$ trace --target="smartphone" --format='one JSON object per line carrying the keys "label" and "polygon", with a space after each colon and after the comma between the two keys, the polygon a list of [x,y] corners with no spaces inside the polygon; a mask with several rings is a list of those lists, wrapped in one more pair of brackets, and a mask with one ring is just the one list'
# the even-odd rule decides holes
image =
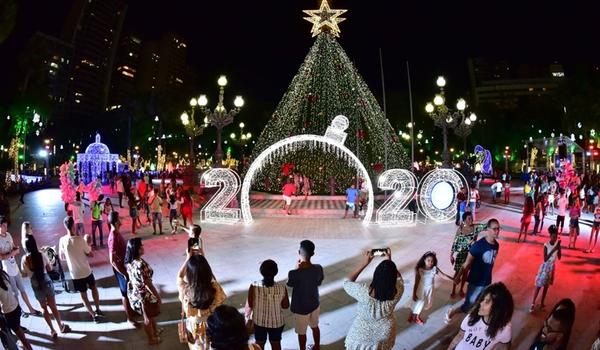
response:
{"label": "smartphone", "polygon": [[372,249],[371,252],[372,256],[376,257],[383,256],[387,254],[387,248],[374,248],[376,249]]}

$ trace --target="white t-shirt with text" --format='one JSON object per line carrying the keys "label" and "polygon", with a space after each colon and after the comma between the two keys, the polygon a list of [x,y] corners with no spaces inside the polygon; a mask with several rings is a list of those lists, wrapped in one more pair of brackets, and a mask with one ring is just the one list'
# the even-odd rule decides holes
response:
{"label": "white t-shirt with text", "polygon": [[[5,254],[10,253],[14,247],[14,243],[11,234],[7,232],[4,236],[0,235],[0,253]],[[14,257],[11,257],[5,260],[2,260],[2,267],[5,272],[10,276],[17,276],[19,273],[19,269]]]}
{"label": "white t-shirt with text", "polygon": [[66,235],[59,239],[59,256],[64,256],[66,260],[72,279],[79,279],[87,277],[92,273],[88,260],[87,254],[91,253],[91,248],[82,237]]}
{"label": "white t-shirt with text", "polygon": [[512,334],[512,329],[510,321],[504,328],[499,330],[494,338],[488,337],[486,333],[488,326],[481,317],[472,327],[468,325],[469,318],[468,314],[463,320],[461,324],[461,329],[464,333],[463,339],[458,344],[455,349],[458,350],[486,350],[493,349],[495,345],[500,343],[505,344],[511,342]]}

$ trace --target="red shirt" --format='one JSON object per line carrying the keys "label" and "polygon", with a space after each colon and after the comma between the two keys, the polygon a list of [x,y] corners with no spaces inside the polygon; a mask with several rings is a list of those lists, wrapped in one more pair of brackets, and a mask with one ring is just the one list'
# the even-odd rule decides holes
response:
{"label": "red shirt", "polygon": [[124,265],[126,250],[126,243],[121,234],[111,231],[108,238],[108,251],[112,254],[114,263],[123,269],[120,271],[126,271],[125,264]]}
{"label": "red shirt", "polygon": [[145,194],[147,189],[147,185],[146,185],[145,181],[141,180],[138,184],[138,192],[139,192],[141,197],[144,197]]}
{"label": "red shirt", "polygon": [[284,185],[283,190],[283,195],[288,197],[293,195],[296,191],[296,187],[295,185],[291,183],[288,183]]}

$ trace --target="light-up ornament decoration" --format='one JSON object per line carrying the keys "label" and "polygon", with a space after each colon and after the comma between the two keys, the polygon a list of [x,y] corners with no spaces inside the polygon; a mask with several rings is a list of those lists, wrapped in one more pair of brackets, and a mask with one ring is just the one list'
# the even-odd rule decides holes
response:
{"label": "light-up ornament decoration", "polygon": [[206,222],[232,224],[237,223],[240,219],[240,208],[227,208],[240,190],[240,178],[238,174],[229,168],[213,168],[204,173],[201,178],[201,182],[207,187],[221,187],[205,205],[201,211],[201,221]]}
{"label": "light-up ornament decoration", "polygon": [[[331,152],[337,151],[342,156],[347,159],[350,166],[356,168],[361,174],[363,178],[367,189],[371,190],[373,188],[368,172],[357,156],[341,143],[339,132],[343,132],[344,120],[345,116],[337,116],[332,123],[328,130],[331,137],[311,134],[302,134],[286,138],[275,143],[267,148],[257,156],[248,169],[243,182],[241,192],[241,207],[243,220],[247,224],[252,223],[253,219],[250,209],[250,205],[249,194],[253,178],[256,174],[260,170],[280,153],[284,154],[300,147],[307,146],[315,148],[321,147]],[[374,201],[372,193],[367,196],[367,210],[363,219],[363,224],[369,224],[373,213]]]}
{"label": "light-up ornament decoration", "polygon": [[379,225],[388,226],[403,226],[410,225],[415,223],[416,213],[406,208],[410,201],[413,199],[417,189],[417,177],[411,172],[404,169],[390,169],[381,174],[378,180],[378,187],[383,190],[394,190],[394,193],[388,198],[377,212],[376,216],[376,220]]}
{"label": "light-up ornament decoration", "polygon": [[490,151],[486,149],[479,145],[476,145],[474,151],[476,158],[475,171],[479,171],[483,174],[488,175],[493,175],[492,163],[492,159]]}
{"label": "light-up ornament decoration", "polygon": [[347,133],[344,131],[349,127],[349,122],[348,118],[342,115],[337,115],[333,120],[330,126],[326,129],[325,136],[326,137],[338,142],[340,144],[344,144],[347,136]]}
{"label": "light-up ornament decoration", "polygon": [[93,179],[117,167],[120,162],[118,154],[111,154],[108,147],[99,141],[101,141],[100,135],[96,133],[95,142],[90,144],[86,149],[85,153],[81,153],[77,155],[77,167],[79,170],[79,178],[88,184]]}
{"label": "light-up ornament decoration", "polygon": [[303,18],[313,24],[311,31],[313,37],[326,30],[330,32],[334,37],[339,37],[340,30],[338,24],[346,19],[344,18],[338,17],[348,11],[344,9],[339,10],[330,8],[327,0],[322,0],[319,10],[303,10],[304,13],[311,17],[305,17]]}
{"label": "light-up ornament decoration", "polygon": [[[459,172],[452,169],[437,169],[429,172],[422,178],[418,188],[418,198],[417,202],[421,212],[428,218],[440,222],[447,221],[455,218],[457,207],[457,200],[456,195],[462,187],[468,188],[466,179]],[[468,190],[467,192],[467,198],[469,198]]]}

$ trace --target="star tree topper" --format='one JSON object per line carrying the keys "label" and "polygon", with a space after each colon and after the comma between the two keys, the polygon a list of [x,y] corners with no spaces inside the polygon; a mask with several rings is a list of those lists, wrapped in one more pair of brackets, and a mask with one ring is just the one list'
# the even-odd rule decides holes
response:
{"label": "star tree topper", "polygon": [[338,18],[348,10],[344,9],[332,9],[330,8],[327,0],[322,0],[319,10],[303,10],[304,13],[311,17],[305,17],[303,18],[313,24],[311,31],[313,37],[328,29],[332,35],[336,37],[339,37],[340,30],[338,26],[339,23],[345,20],[345,18]]}

